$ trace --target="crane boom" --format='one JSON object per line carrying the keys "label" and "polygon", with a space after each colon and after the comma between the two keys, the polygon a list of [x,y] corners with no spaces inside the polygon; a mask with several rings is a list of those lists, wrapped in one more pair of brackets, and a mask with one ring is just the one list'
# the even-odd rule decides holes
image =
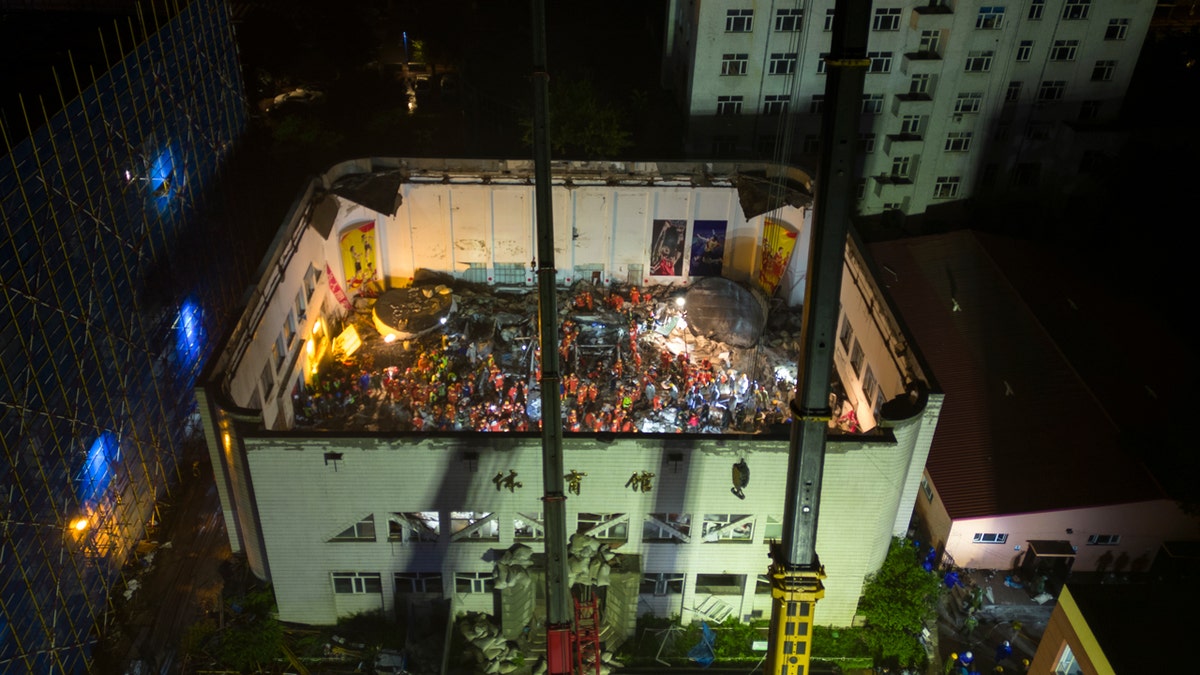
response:
{"label": "crane boom", "polygon": [[833,22],[831,51],[826,60],[828,74],[814,200],[812,238],[803,313],[799,378],[796,395],[791,404],[792,417],[782,542],[772,545],[769,573],[772,589],[772,612],[766,673],[773,675],[808,675],[811,655],[810,647],[815,603],[824,596],[824,571],[815,549],[826,438],[830,418],[829,397],[846,237],[854,199],[855,161],[864,76],[869,63],[866,52],[871,0],[837,0]]}

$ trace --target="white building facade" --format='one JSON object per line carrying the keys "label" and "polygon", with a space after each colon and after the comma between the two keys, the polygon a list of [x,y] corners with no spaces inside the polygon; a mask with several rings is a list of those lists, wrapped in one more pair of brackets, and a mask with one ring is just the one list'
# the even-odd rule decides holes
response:
{"label": "white building facade", "polygon": [[[1115,151],[1120,138],[1108,130],[1118,115],[1155,7],[1151,0],[1019,0],[1001,3],[946,0],[902,2],[873,2],[860,136],[861,174],[858,209],[864,216],[893,210],[915,215],[937,205],[993,190],[1037,188],[1091,170],[1102,154]],[[814,164],[825,93],[825,56],[830,48],[833,0],[773,0],[766,2],[716,2],[712,0],[672,0],[668,8],[663,77],[689,115],[689,152],[710,156],[774,158],[781,138],[792,138],[788,156]]]}
{"label": "white building facade", "polygon": [[[396,160],[366,160],[338,165],[308,187],[281,228],[249,305],[196,390],[232,548],[245,554],[255,575],[273,582],[282,620],[321,624],[364,610],[394,611],[399,593],[450,597],[456,610],[493,610],[492,552],[519,542],[541,552],[541,446],[539,434],[319,432],[295,429],[292,396],[329,340],[325,327],[345,310],[336,298],[351,276],[338,245],[339,235],[369,222],[376,223],[375,263],[388,286],[407,285],[421,268],[518,288],[533,283],[528,264],[534,249],[532,166],[527,162]],[[788,438],[750,434],[567,434],[564,441],[565,468],[586,475],[567,499],[568,532],[588,532],[638,560],[642,584],[636,612],[713,618],[768,616],[767,541],[781,536]],[[854,243],[847,248],[835,365],[843,391],[839,410],[852,411],[866,433],[831,436],[825,470],[817,550],[828,573],[827,594],[817,611],[823,625],[850,625],[865,578],[881,564],[892,537],[906,533],[941,404]],[[804,189],[807,178],[801,171],[767,165],[606,164],[556,165],[553,173],[558,272],[564,285],[575,279],[685,285],[691,278],[648,275],[652,222],[666,218],[692,225],[698,220],[726,220],[725,277],[754,279],[766,217],[792,222],[801,234],[779,294],[791,305],[802,299],[807,257],[807,207],[791,205],[748,217],[740,205],[748,186],[769,175]],[[336,195],[339,178],[392,175],[401,203],[389,214]],[[752,470],[744,501],[730,492],[732,466],[743,459]],[[493,479],[512,472],[520,486],[508,489]],[[651,473],[648,484],[629,479]]]}

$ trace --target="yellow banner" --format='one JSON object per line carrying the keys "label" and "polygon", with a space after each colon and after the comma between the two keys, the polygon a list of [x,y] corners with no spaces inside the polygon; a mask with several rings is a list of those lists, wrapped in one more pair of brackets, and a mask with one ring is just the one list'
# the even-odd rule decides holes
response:
{"label": "yellow banner", "polygon": [[759,281],[765,293],[769,296],[773,295],[781,282],[784,273],[787,268],[798,237],[798,232],[786,223],[766,217],[763,232],[762,259],[759,276]]}

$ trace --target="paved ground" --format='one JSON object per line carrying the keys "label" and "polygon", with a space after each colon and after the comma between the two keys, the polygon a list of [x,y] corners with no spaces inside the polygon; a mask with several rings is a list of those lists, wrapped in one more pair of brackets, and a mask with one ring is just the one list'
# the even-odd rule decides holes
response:
{"label": "paved ground", "polygon": [[[1034,601],[1027,589],[1017,589],[1006,586],[1004,572],[997,572],[989,580],[987,570],[963,574],[964,587],[956,589],[946,596],[939,610],[938,654],[943,664],[951,653],[961,654],[969,649],[975,656],[976,669],[982,672],[991,672],[995,665],[1003,665],[1005,673],[1023,673],[1021,659],[1032,659],[1046,626],[1055,603],[1051,600],[1041,604]],[[976,614],[979,620],[978,626],[971,632],[965,630],[966,612],[962,610],[961,602],[973,586],[985,590],[984,604]],[[997,648],[1003,640],[1008,640],[1013,650],[1011,656],[996,662]],[[988,600],[986,592],[989,588],[991,594]]]}

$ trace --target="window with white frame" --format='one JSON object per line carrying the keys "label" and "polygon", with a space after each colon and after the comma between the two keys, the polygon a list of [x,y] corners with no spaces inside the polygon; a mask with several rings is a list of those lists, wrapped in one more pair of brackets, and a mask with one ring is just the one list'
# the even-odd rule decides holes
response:
{"label": "window with white frame", "polygon": [[722,65],[721,74],[724,76],[738,76],[745,75],[747,71],[748,61],[748,53],[725,53],[722,57]]}
{"label": "window with white frame", "polygon": [[667,542],[690,543],[690,527],[692,518],[690,514],[652,513],[646,516],[643,525],[642,541],[647,542]]}
{"label": "window with white frame", "polygon": [[1043,18],[1045,6],[1045,0],[1031,0],[1028,15],[1028,20],[1040,20]]}
{"label": "window with white frame", "polygon": [[440,536],[440,514],[434,510],[427,512],[393,512],[389,514],[389,528],[388,541],[405,543],[414,542],[437,542]]}
{"label": "window with white frame", "polygon": [[863,103],[862,114],[881,114],[883,110],[883,102],[884,96],[881,94],[863,94]]}
{"label": "window with white frame", "polygon": [[817,74],[827,74],[827,60],[829,56],[829,52],[824,52],[819,54],[817,65]]}
{"label": "window with white frame", "polygon": [[1066,81],[1043,81],[1040,86],[1037,97],[1039,101],[1057,101],[1062,99],[1065,92]]}
{"label": "window with white frame", "polygon": [[295,299],[295,311],[297,316],[303,321],[307,307],[307,298],[304,289],[299,289]]}
{"label": "window with white frame", "polygon": [[[850,363],[852,370],[856,376],[860,374],[865,360],[865,353],[859,341],[855,339],[850,355]],[[893,167],[894,175],[905,176],[908,170],[910,158],[906,157],[897,158],[895,159],[904,161],[903,173],[895,173],[896,165],[894,161]]]}
{"label": "window with white frame", "polygon": [[827,9],[824,19],[823,27],[823,31],[828,32],[832,30],[833,23],[835,10],[833,9]]}
{"label": "window with white frame", "polygon": [[882,211],[886,213],[889,212],[901,212],[903,209],[903,202],[885,202],[882,206]]}
{"label": "window with white frame", "polygon": [[784,75],[794,73],[797,60],[797,53],[771,53],[769,61],[769,74],[774,75]]}
{"label": "window with white frame", "polygon": [[893,57],[893,52],[889,51],[871,51],[866,54],[870,64],[868,70],[869,73],[889,73],[891,68]]}
{"label": "window with white frame", "polygon": [[989,72],[994,55],[994,51],[990,50],[977,50],[973,51],[969,51],[965,64],[965,72]]}
{"label": "window with white frame", "polygon": [[1055,40],[1051,49],[1049,57],[1051,61],[1074,61],[1075,59],[1079,44],[1079,40]]}
{"label": "window with white frame", "polygon": [[742,96],[723,95],[725,96],[718,96],[717,111],[717,115],[737,115],[741,113],[743,100]]}
{"label": "window with white frame", "polygon": [[933,199],[952,199],[958,196],[961,178],[957,176],[938,176],[935,182]]}
{"label": "window with white frame", "polygon": [[910,78],[909,94],[916,95],[923,95],[927,96],[932,94],[932,90],[933,74],[915,74]]}
{"label": "window with white frame", "polygon": [[1072,651],[1069,644],[1063,644],[1063,651],[1055,665],[1054,671],[1054,675],[1084,675],[1082,668],[1078,665],[1077,660]]}
{"label": "window with white frame", "polygon": [[767,515],[763,529],[763,536],[765,541],[769,541],[773,540],[777,541],[782,539],[782,533],[783,527],[782,520],[782,516],[771,515]]}
{"label": "window with white frame", "polygon": [[1120,535],[1108,534],[1094,534],[1089,536],[1088,541],[1088,545],[1116,545],[1120,543]]}
{"label": "window with white frame", "polygon": [[461,594],[477,594],[490,593],[494,591],[494,572],[455,572],[455,592]]}
{"label": "window with white frame", "polygon": [[1127,18],[1115,18],[1109,20],[1104,37],[1105,40],[1126,40],[1130,20]]}
{"label": "window with white frame", "polygon": [[723,541],[746,542],[752,541],[753,537],[754,516],[749,514],[704,514],[702,524],[702,537],[705,542],[716,542]]}
{"label": "window with white frame", "polygon": [[905,115],[901,117],[901,123],[900,134],[907,136],[919,136],[922,131],[922,117],[918,115]]}
{"label": "window with white frame", "polygon": [[995,30],[1002,28],[1005,10],[1005,6],[981,6],[977,16],[976,29]]}
{"label": "window with white frame", "polygon": [[741,596],[744,588],[746,575],[726,574],[713,574],[697,573],[696,578],[696,594],[735,596]]}
{"label": "window with white frame", "polygon": [[271,354],[271,360],[276,370],[282,368],[285,362],[285,358],[287,353],[287,349],[281,332],[276,338],[272,345]]}
{"label": "window with white frame", "polygon": [[311,298],[316,289],[316,285],[320,279],[321,273],[314,265],[310,264],[304,278],[304,287],[307,297]]}
{"label": "window with white frame", "polygon": [[629,519],[626,513],[604,513],[582,512],[577,515],[577,527],[576,532],[589,534],[597,539],[611,541],[627,541],[629,532]]}
{"label": "window with white frame", "polygon": [[381,575],[377,573],[351,572],[333,572],[331,576],[335,594],[361,594],[382,593]]}
{"label": "window with white frame", "polygon": [[1105,82],[1110,81],[1114,78],[1115,69],[1117,65],[1117,61],[1113,60],[1099,60],[1095,62],[1091,77],[1091,81]]}
{"label": "window with white frame", "polygon": [[283,328],[284,332],[285,344],[289,346],[293,345],[296,337],[297,337],[297,324],[294,310],[290,310],[285,319]]}
{"label": "window with white frame", "polygon": [[921,30],[918,48],[919,53],[939,55],[940,51],[941,30]]}
{"label": "window with white frame", "polygon": [[871,398],[877,388],[878,383],[870,365],[867,365],[862,376],[861,387],[866,403],[870,404],[872,402]]}
{"label": "window with white frame", "polygon": [[823,113],[824,95],[813,95],[810,102],[809,110],[810,114],[818,114]]}
{"label": "window with white frame", "polygon": [[1063,11],[1062,18],[1066,20],[1080,20],[1087,19],[1090,8],[1091,0],[1066,0]]}
{"label": "window with white frame", "polygon": [[754,9],[728,9],[726,15],[725,32],[752,32]]}
{"label": "window with white frame", "polygon": [[644,595],[665,596],[672,594],[678,595],[683,593],[685,575],[674,573],[644,573],[639,588],[639,593]]}
{"label": "window with white frame", "polygon": [[862,153],[867,154],[873,153],[875,149],[876,134],[872,132],[863,132],[859,134],[859,148]]}
{"label": "window with white frame", "polygon": [[329,539],[330,542],[372,542],[376,541],[376,532],[374,515],[370,514],[362,519]]}
{"label": "window with white frame", "polygon": [[872,29],[876,31],[899,31],[901,22],[901,8],[876,8],[873,19]]}
{"label": "window with white frame", "polygon": [[518,513],[513,521],[514,525],[514,538],[519,541],[540,541],[544,539],[544,528],[543,513]]}
{"label": "window with white frame", "polygon": [[945,144],[944,151],[949,152],[967,152],[970,148],[973,136],[973,132],[969,131],[956,131],[952,132],[948,132]]}
{"label": "window with white frame", "polygon": [[443,581],[441,573],[432,572],[404,572],[394,574],[394,581],[396,592],[403,594],[430,594],[443,595]]}
{"label": "window with white frame", "polygon": [[791,32],[800,31],[802,27],[804,9],[798,8],[785,8],[776,10],[774,30],[777,32]]}
{"label": "window with white frame", "polygon": [[925,496],[928,502],[932,503],[934,495],[934,493],[931,485],[927,477],[923,477],[920,484],[921,491]]}
{"label": "window with white frame", "polygon": [[1006,543],[1008,535],[1007,533],[975,533],[973,539],[973,543],[1002,544]]}
{"label": "window with white frame", "polygon": [[450,535],[452,541],[478,540],[493,541],[499,541],[499,522],[497,516],[494,512],[464,512],[456,511],[450,513]]}
{"label": "window with white frame", "polygon": [[274,371],[270,362],[264,364],[264,368],[260,376],[261,394],[264,401],[269,398],[274,386]]}
{"label": "window with white frame", "polygon": [[978,113],[981,109],[983,94],[980,92],[962,92],[957,95],[954,111],[957,114],[971,114]]}
{"label": "window with white frame", "polygon": [[1019,101],[1022,88],[1022,81],[1010,81],[1006,90],[1005,99],[1005,103],[1014,103]]}
{"label": "window with white frame", "polygon": [[1026,62],[1030,61],[1034,42],[1031,40],[1021,40],[1016,51],[1016,61],[1021,62]]}
{"label": "window with white frame", "polygon": [[843,313],[841,327],[839,333],[839,342],[844,352],[849,353],[854,335],[853,329],[847,315]]}

